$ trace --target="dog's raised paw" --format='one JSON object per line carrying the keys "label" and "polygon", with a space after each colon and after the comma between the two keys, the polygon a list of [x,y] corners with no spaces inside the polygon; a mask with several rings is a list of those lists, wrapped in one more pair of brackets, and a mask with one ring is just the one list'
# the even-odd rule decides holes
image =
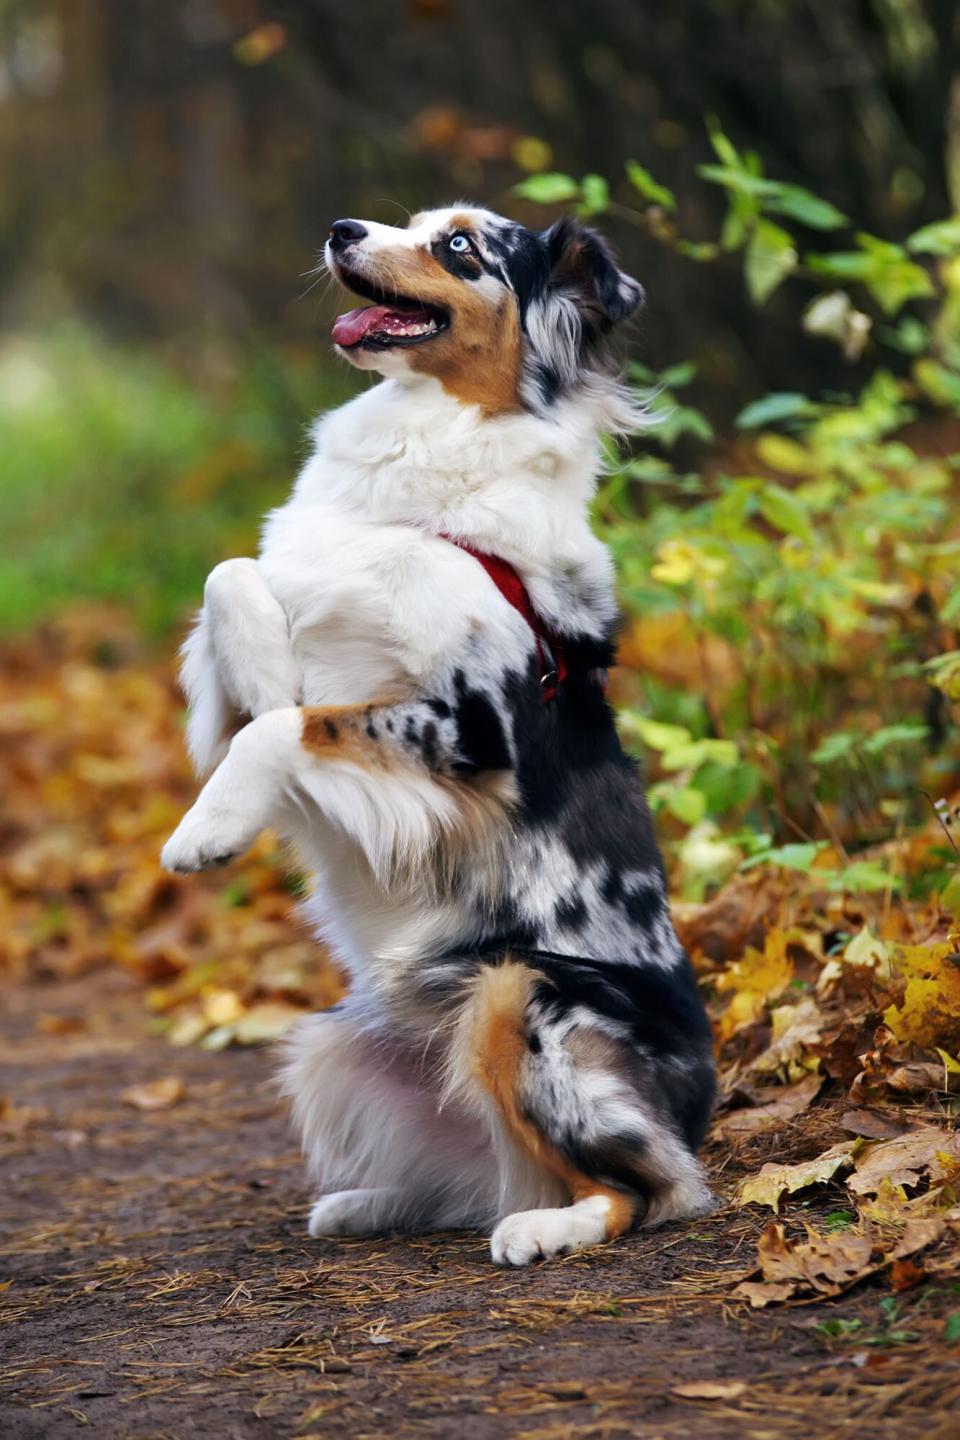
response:
{"label": "dog's raised paw", "polygon": [[161,865],[168,871],[180,874],[191,873],[225,865],[249,847],[253,837],[239,832],[238,824],[222,825],[199,820],[192,811],[186,815],[161,851]]}

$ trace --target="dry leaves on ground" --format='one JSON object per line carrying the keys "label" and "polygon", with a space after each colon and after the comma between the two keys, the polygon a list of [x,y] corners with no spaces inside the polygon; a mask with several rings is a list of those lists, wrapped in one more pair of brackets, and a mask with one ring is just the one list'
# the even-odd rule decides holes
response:
{"label": "dry leaves on ground", "polygon": [[[725,1173],[748,1172],[735,1197],[740,1204],[779,1207],[793,1195],[832,1195],[857,1213],[853,1233],[767,1241],[766,1266],[743,1283],[794,1299],[821,1284],[840,1285],[898,1264],[897,1284],[911,1280],[914,1253],[893,1254],[912,1223],[941,1221],[960,1196],[960,1153],[952,1126],[960,1105],[960,932],[938,907],[877,894],[856,896],[818,891],[816,879],[770,868],[737,875],[708,903],[677,906],[676,921],[704,984],[718,1036],[720,1105],[711,1140]],[[179,1046],[219,1047],[274,1039],[306,1010],[331,1004],[342,994],[342,979],[320,946],[298,925],[295,902],[304,885],[268,835],[227,872],[179,880],[159,870],[160,846],[196,793],[183,743],[182,712],[171,662],[145,659],[122,620],[101,611],[75,611],[5,651],[0,710],[0,779],[6,808],[0,839],[0,968],[11,978],[75,977],[108,965],[142,989],[151,1027]],[[176,1104],[181,1097],[173,1076],[126,1101],[141,1110]],[[46,1036],[83,1035],[84,1014],[43,1015],[36,1024]],[[906,865],[918,842],[915,836],[890,852]],[[948,1221],[938,1243],[954,1243],[956,1226]],[[4,1123],[32,1123],[15,1107]]]}

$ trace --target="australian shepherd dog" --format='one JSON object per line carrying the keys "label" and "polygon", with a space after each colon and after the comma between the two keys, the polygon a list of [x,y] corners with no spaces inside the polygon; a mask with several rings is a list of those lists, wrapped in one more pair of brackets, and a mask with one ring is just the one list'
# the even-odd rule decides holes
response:
{"label": "australian shepherd dog", "polygon": [[194,872],[242,853],[265,826],[277,830],[316,877],[308,917],[351,977],[347,1000],[298,1024],[287,1044],[283,1080],[317,1191],[308,1226],[313,1237],[471,1226],[490,1230],[493,1261],[514,1266],[607,1241],[631,1229],[704,1213],[712,1202],[695,1152],[705,1133],[714,1085],[710,1030],[689,962],[670,922],[663,869],[638,773],[622,750],[604,689],[618,621],[610,557],[587,521],[602,460],[601,435],[635,429],[638,415],[610,357],[610,336],[643,298],[597,232],[566,219],[539,233],[482,209],[460,206],[415,215],[406,229],[350,219],[333,224],[324,257],[338,283],[367,303],[337,318],[332,337],[342,357],[385,378],[316,424],[309,457],[287,502],[267,518],[259,557],[228,560],[213,569],[183,660],[191,756],[207,783],[162,853],[169,870]]}

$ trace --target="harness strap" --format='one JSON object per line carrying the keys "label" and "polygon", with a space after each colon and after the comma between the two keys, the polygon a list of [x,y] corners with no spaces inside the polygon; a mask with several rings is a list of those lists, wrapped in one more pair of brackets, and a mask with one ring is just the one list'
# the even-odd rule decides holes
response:
{"label": "harness strap", "polygon": [[441,534],[439,538],[447,540],[475,559],[484,569],[503,597],[521,616],[534,634],[540,675],[541,701],[547,703],[555,699],[559,688],[569,676],[569,665],[564,641],[541,618],[534,609],[528,592],[516,568],[503,558],[480,551],[461,540],[447,534]]}

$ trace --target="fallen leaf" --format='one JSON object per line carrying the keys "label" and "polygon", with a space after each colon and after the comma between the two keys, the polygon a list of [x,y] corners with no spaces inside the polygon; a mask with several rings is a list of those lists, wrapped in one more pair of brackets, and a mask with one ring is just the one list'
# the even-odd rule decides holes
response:
{"label": "fallen leaf", "polygon": [[185,1086],[178,1076],[165,1076],[152,1081],[142,1082],[131,1086],[122,1093],[124,1103],[145,1112],[168,1109],[180,1102],[185,1097]]}
{"label": "fallen leaf", "polygon": [[733,1292],[734,1297],[748,1300],[752,1308],[759,1309],[775,1303],[780,1303],[792,1297],[795,1288],[793,1282],[773,1283],[753,1281],[742,1281]]}
{"label": "fallen leaf", "polygon": [[[771,1010],[772,1035],[770,1046],[753,1061],[752,1069],[759,1073],[777,1071],[801,1061],[805,1051],[819,1041],[826,1022],[823,1014],[813,999],[806,997],[798,1003],[777,1007]],[[819,1062],[814,1059],[806,1068],[815,1068]]]}
{"label": "fallen leaf", "polygon": [[875,1195],[884,1180],[895,1186],[915,1188],[923,1181],[932,1184],[954,1176],[960,1169],[960,1136],[932,1126],[925,1127],[888,1140],[869,1143],[860,1150],[854,1160],[855,1174],[847,1179],[848,1188],[856,1195]]}
{"label": "fallen leaf", "polygon": [[732,992],[732,1000],[718,1020],[721,1040],[729,1039],[734,1033],[762,1017],[769,1002],[777,998],[790,983],[794,973],[793,963],[787,953],[788,937],[784,931],[774,928],[767,934],[763,950],[748,948],[743,958],[729,966],[717,979],[717,990],[722,993]]}
{"label": "fallen leaf", "polygon": [[685,1382],[671,1387],[671,1393],[683,1398],[712,1400],[717,1399],[732,1399],[744,1393],[747,1388],[746,1383],[738,1380],[728,1381],[704,1381]]}
{"label": "fallen leaf", "polygon": [[932,1062],[913,1062],[894,1068],[886,1078],[887,1087],[899,1093],[920,1094],[930,1091],[950,1092],[960,1089],[957,1083],[960,1077],[947,1071],[943,1065]]}
{"label": "fallen leaf", "polygon": [[837,1294],[869,1269],[873,1246],[871,1236],[850,1230],[823,1236],[808,1226],[806,1241],[794,1242],[787,1238],[782,1225],[772,1221],[758,1241],[758,1256],[763,1277],[777,1283],[791,1282],[824,1294]]}
{"label": "fallen leaf", "polygon": [[891,1266],[890,1277],[891,1288],[898,1293],[914,1288],[926,1278],[926,1273],[922,1266],[909,1259],[894,1261]]}
{"label": "fallen leaf", "polygon": [[955,1049],[960,1041],[960,961],[953,945],[947,942],[940,944],[897,947],[895,965],[896,973],[907,977],[902,999],[887,1009],[883,1019],[897,1039],[922,1045],[934,1045]]}
{"label": "fallen leaf", "polygon": [[790,1240],[781,1224],[771,1221],[757,1243],[758,1271],[751,1272],[733,1291],[734,1298],[747,1299],[754,1309],[789,1299],[837,1295],[889,1265],[892,1279],[904,1290],[921,1278],[924,1271],[910,1258],[936,1241],[947,1229],[948,1215],[909,1218],[898,1238],[869,1226],[822,1235],[807,1225],[805,1240]]}
{"label": "fallen leaf", "polygon": [[253,1006],[237,1021],[233,1028],[236,1040],[242,1044],[253,1044],[274,1040],[284,1034],[295,1022],[303,1017],[303,1010],[282,1002],[265,1002]]}
{"label": "fallen leaf", "polygon": [[717,1122],[713,1128],[713,1137],[728,1139],[744,1138],[776,1128],[803,1112],[816,1097],[823,1084],[823,1076],[810,1075],[791,1086],[771,1088],[771,1097],[767,1103],[734,1111]]}
{"label": "fallen leaf", "polygon": [[872,1107],[860,1107],[845,1111],[841,1121],[843,1129],[855,1135],[870,1139],[892,1138],[901,1134],[908,1128],[908,1123],[903,1117],[895,1112]]}
{"label": "fallen leaf", "polygon": [[833,1146],[815,1159],[791,1165],[768,1163],[761,1168],[759,1174],[744,1181],[737,1195],[737,1202],[742,1205],[751,1204],[769,1205],[776,1213],[783,1193],[790,1194],[815,1184],[826,1184],[840,1171],[851,1166],[858,1141],[845,1141]]}
{"label": "fallen leaf", "polygon": [[41,1033],[53,1036],[60,1036],[81,1033],[86,1027],[84,1019],[78,1016],[59,1015],[43,1012],[37,1017],[36,1027]]}

